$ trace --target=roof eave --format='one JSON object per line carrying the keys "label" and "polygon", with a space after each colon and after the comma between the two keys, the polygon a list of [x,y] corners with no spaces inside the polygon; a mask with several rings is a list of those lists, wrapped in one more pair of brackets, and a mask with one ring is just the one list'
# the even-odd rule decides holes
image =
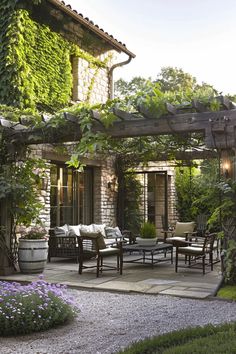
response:
{"label": "roof eave", "polygon": [[50,2],[54,5],[59,8],[65,13],[66,13],[74,19],[86,27],[101,38],[107,42],[118,51],[126,53],[129,57],[135,58],[136,55],[127,49],[125,45],[120,42],[119,42],[111,36],[89,21],[67,6],[58,0],[47,0]]}

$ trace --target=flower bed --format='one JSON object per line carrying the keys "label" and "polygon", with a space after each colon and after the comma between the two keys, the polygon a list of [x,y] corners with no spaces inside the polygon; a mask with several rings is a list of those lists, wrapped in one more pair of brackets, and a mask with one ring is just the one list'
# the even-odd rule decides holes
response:
{"label": "flower bed", "polygon": [[8,335],[25,334],[48,329],[67,322],[73,319],[77,316],[79,310],[74,300],[68,293],[65,286],[58,284],[49,284],[41,279],[28,285],[22,285],[16,282],[12,283],[1,281],[0,284],[0,335],[4,336]]}

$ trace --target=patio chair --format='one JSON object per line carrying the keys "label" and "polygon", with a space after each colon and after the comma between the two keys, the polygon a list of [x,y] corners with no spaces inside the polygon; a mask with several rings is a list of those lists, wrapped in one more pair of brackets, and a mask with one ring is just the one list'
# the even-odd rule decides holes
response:
{"label": "patio chair", "polygon": [[204,214],[199,214],[198,216],[197,214],[196,221],[196,231],[199,236],[204,236],[204,235],[207,230],[207,225],[208,215]]}
{"label": "patio chair", "polygon": [[[99,277],[99,274],[106,270],[117,270],[122,276],[123,266],[123,255],[122,242],[118,242],[113,244],[106,245],[103,237],[100,232],[95,233],[89,232],[81,232],[81,236],[78,238],[80,255],[79,258],[79,268],[78,273],[82,274],[83,269],[90,268],[96,268],[96,276]],[[108,264],[104,264],[104,258],[107,256],[113,256],[116,255],[116,266]],[[85,265],[84,263],[85,257],[85,253],[86,255],[90,254],[91,257],[90,262],[95,258],[96,264],[94,265]]]}
{"label": "patio chair", "polygon": [[164,238],[164,242],[171,243],[176,240],[181,241],[185,241],[188,236],[193,234],[194,232],[195,226],[195,222],[176,222],[175,228],[172,230],[165,230],[161,231],[163,232],[165,236]]}
{"label": "patio chair", "polygon": [[[175,270],[177,273],[179,265],[178,263],[179,261],[179,255],[184,255],[185,257],[185,264],[186,262],[186,256],[188,259],[188,267],[196,267],[196,265],[200,263],[198,262],[199,258],[202,262],[202,268],[203,274],[205,274],[206,258],[207,254],[209,257],[209,264],[211,268],[212,271],[213,269],[213,245],[215,240],[216,234],[212,233],[205,236],[201,239],[201,237],[197,237],[197,239],[188,241],[185,241],[187,245],[185,246],[176,246],[176,251]],[[181,267],[187,267],[185,266],[187,265],[183,266]]]}

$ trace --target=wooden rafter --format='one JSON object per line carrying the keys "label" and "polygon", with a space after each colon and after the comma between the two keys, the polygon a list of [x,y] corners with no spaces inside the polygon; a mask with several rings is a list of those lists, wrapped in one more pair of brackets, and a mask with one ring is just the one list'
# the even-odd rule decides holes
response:
{"label": "wooden rafter", "polygon": [[[91,115],[93,119],[93,124],[91,129],[92,133],[101,132],[105,133],[114,138],[125,138],[147,136],[170,135],[180,135],[197,132],[202,134],[205,138],[206,146],[210,148],[232,148],[236,147],[235,131],[236,123],[236,109],[234,104],[225,97],[220,96],[218,99],[224,109],[217,111],[204,111],[204,105],[196,100],[192,102],[191,107],[187,106],[188,112],[183,113],[183,107],[167,104],[168,115],[157,118],[144,107],[140,105],[139,112],[130,113],[115,107],[112,112],[116,115],[117,119],[110,127],[106,128],[101,122],[99,113],[95,111],[91,111]],[[9,123],[3,119],[0,120],[0,124],[4,127],[5,136],[13,143],[33,144],[48,143],[61,143],[66,142],[79,141],[82,136],[79,118],[69,113],[65,113],[65,123],[62,128],[56,127],[48,126],[46,121],[43,128],[28,128],[23,126]],[[194,112],[188,111],[195,110]]]}

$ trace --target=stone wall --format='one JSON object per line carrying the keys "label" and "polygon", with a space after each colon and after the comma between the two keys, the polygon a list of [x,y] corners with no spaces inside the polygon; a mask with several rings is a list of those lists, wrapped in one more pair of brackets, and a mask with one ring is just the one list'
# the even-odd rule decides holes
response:
{"label": "stone wall", "polygon": [[[50,228],[50,163],[45,160],[45,168],[43,172],[43,176],[41,179],[41,188],[39,192],[39,200],[44,206],[41,211],[39,216],[44,226],[48,229]],[[32,146],[31,149],[31,154],[33,157],[42,159],[42,156],[43,146],[41,145],[36,146]]]}
{"label": "stone wall", "polygon": [[[98,166],[93,166],[94,172],[94,188],[93,195],[94,213],[93,217],[94,219],[94,223],[103,223],[112,226],[116,226],[116,217],[117,195],[116,185],[113,184],[111,189],[108,184],[110,181],[114,182],[115,172],[114,165],[115,157],[104,157],[100,160],[96,160],[100,162]],[[40,214],[40,217],[45,227],[50,228],[50,165],[46,160],[47,167],[44,171],[45,177],[42,184],[42,188],[40,191],[39,200],[44,206]],[[45,153],[45,147],[37,146],[37,148],[32,146],[32,156],[39,158],[42,158]],[[87,164],[92,167],[92,161],[91,163],[88,159]]]}
{"label": "stone wall", "polygon": [[90,65],[89,62],[82,58],[75,57],[72,62],[73,82],[73,101],[87,101],[92,104],[97,103],[105,103],[109,97],[109,79],[108,74],[109,68],[112,64],[113,60],[112,59],[116,56],[115,51],[108,51],[108,52],[99,56],[99,59],[102,61],[107,60],[107,68],[98,68]]}
{"label": "stone wall", "polygon": [[117,193],[115,181],[116,181],[114,165],[114,158],[109,157],[104,159],[102,163],[101,167],[95,167],[94,170],[94,223],[101,223],[112,226],[116,226],[116,219],[117,197]]}

